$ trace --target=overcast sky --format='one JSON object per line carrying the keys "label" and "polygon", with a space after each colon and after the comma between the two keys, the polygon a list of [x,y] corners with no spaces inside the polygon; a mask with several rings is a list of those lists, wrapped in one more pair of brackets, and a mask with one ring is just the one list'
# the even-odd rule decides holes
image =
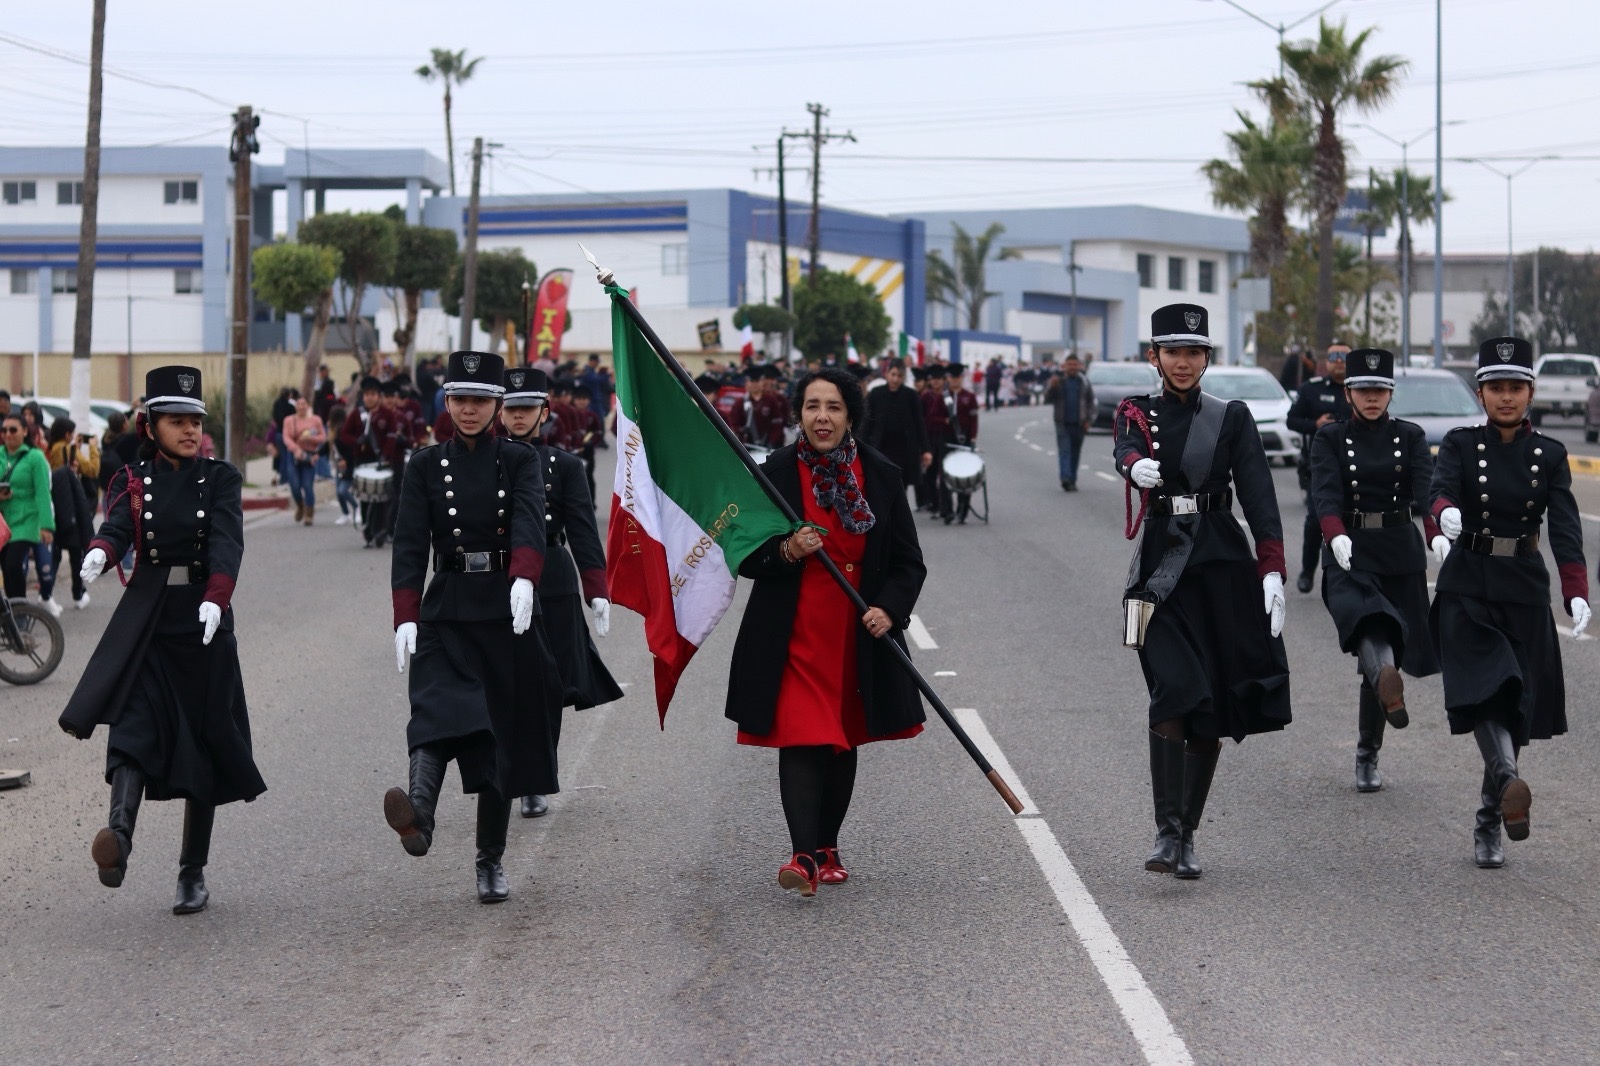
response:
{"label": "overcast sky", "polygon": [[[285,147],[421,146],[444,155],[441,91],[411,73],[436,45],[486,57],[454,102],[458,155],[476,134],[500,143],[486,180],[498,194],[727,186],[772,193],[772,145],[781,128],[804,129],[810,100],[830,107],[829,128],[854,132],[858,143],[829,146],[822,163],[824,200],[873,212],[1124,203],[1213,211],[1198,163],[1222,152],[1235,107],[1260,111],[1242,84],[1275,71],[1277,33],[1219,0],[1017,0],[998,2],[661,2],[646,4],[280,0],[249,9],[212,0],[108,0],[107,70],[183,89],[106,77],[105,144],[226,144],[229,109],[242,103],[264,111],[261,161],[280,162]],[[1600,11],[1594,0],[1444,0],[1444,162],[1446,252],[1505,252],[1507,181],[1464,157],[1553,155],[1514,180],[1516,248],[1600,246]],[[85,67],[20,45],[87,57],[92,6],[85,0],[9,5],[0,27],[0,144],[81,144],[88,71]],[[1435,0],[1339,0],[1327,14],[1374,31],[1368,51],[1406,56],[1412,65],[1395,100],[1363,121],[1412,146],[1413,169],[1433,172]],[[1353,169],[1398,165],[1400,151],[1372,132],[1349,126]],[[1319,0],[1249,0],[1243,4],[1271,23],[1292,22],[1315,10]],[[1315,19],[1289,32],[1290,40],[1314,31]],[[1418,248],[1432,249],[1432,231],[1418,231]]]}

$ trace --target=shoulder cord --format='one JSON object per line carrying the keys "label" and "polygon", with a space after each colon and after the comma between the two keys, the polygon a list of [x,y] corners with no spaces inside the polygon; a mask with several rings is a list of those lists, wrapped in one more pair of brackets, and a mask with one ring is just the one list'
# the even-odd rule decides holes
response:
{"label": "shoulder cord", "polygon": [[[140,503],[140,494],[134,487],[142,483],[131,464],[123,466],[125,478],[123,491],[106,501],[105,512],[108,518],[115,507],[125,496],[128,500],[131,510],[135,569],[137,565],[137,548],[142,528],[142,519]],[[124,587],[128,584],[131,572],[124,572],[121,556],[115,562],[120,582]]]}
{"label": "shoulder cord", "polygon": [[[1132,505],[1133,485],[1130,480],[1125,480],[1125,526],[1124,537],[1128,540],[1134,539],[1142,523],[1148,508],[1149,490],[1143,489],[1139,490],[1140,504],[1137,516],[1134,515]],[[1131,397],[1124,399],[1115,412],[1114,427],[1114,440],[1116,433],[1116,418],[1132,424],[1139,429],[1149,450],[1153,440],[1147,420]]]}

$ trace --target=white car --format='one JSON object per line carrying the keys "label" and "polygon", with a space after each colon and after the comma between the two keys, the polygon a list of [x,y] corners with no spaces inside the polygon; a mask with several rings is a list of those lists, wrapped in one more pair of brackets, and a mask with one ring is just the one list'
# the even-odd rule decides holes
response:
{"label": "white car", "polygon": [[[98,438],[106,432],[108,416],[114,412],[128,413],[129,405],[120,401],[90,397],[89,426],[78,426],[79,433],[92,433]],[[35,397],[13,397],[14,407],[29,402],[38,402],[45,419],[46,430],[52,421],[61,417],[69,417],[70,399],[65,397],[39,396]]]}
{"label": "white car", "polygon": [[1571,353],[1552,353],[1540,357],[1535,364],[1535,393],[1530,412],[1532,424],[1538,426],[1545,415],[1559,416],[1584,414],[1593,382],[1600,378],[1600,359],[1592,355]]}
{"label": "white car", "polygon": [[1260,367],[1214,367],[1206,370],[1201,380],[1202,392],[1226,400],[1239,400],[1246,403],[1255,419],[1269,461],[1280,460],[1286,465],[1294,465],[1299,459],[1299,437],[1287,429],[1285,420],[1293,402],[1273,374]]}

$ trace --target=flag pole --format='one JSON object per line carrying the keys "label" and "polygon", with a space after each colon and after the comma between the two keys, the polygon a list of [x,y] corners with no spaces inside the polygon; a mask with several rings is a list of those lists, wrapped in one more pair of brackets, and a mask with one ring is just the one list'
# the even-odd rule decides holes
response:
{"label": "flag pole", "polygon": [[[770,481],[738,438],[630,300],[621,298],[618,303],[680,385],[717,429],[767,496],[792,523],[798,524],[803,520]],[[898,662],[1015,815],[1025,809],[1009,785],[959,723],[912,661],[906,649],[891,639],[887,631],[881,638],[891,650]],[[811,557],[819,560],[830,576],[850,599],[861,616],[868,612],[869,606],[826,552],[817,552]],[[600,267],[591,253],[580,244],[586,258],[595,267],[598,279],[603,286],[615,285],[614,274]]]}

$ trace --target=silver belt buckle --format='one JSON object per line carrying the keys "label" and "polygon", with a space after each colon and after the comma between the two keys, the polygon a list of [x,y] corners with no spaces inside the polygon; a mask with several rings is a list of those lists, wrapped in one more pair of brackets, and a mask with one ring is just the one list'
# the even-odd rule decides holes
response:
{"label": "silver belt buckle", "polygon": [[1383,523],[1383,514],[1379,512],[1359,512],[1360,517],[1358,524],[1358,528],[1364,529],[1382,527]]}
{"label": "silver belt buckle", "polygon": [[171,585],[187,585],[191,583],[189,566],[185,565],[169,566],[166,584]]}
{"label": "silver belt buckle", "polygon": [[1198,505],[1198,497],[1194,495],[1186,495],[1169,497],[1170,510],[1173,515],[1197,514],[1199,510]]}
{"label": "silver belt buckle", "polygon": [[1491,537],[1491,556],[1508,557],[1515,557],[1519,538],[1511,537]]}
{"label": "silver belt buckle", "polygon": [[490,571],[490,552],[468,552],[463,557],[463,570],[468,573],[485,572]]}

